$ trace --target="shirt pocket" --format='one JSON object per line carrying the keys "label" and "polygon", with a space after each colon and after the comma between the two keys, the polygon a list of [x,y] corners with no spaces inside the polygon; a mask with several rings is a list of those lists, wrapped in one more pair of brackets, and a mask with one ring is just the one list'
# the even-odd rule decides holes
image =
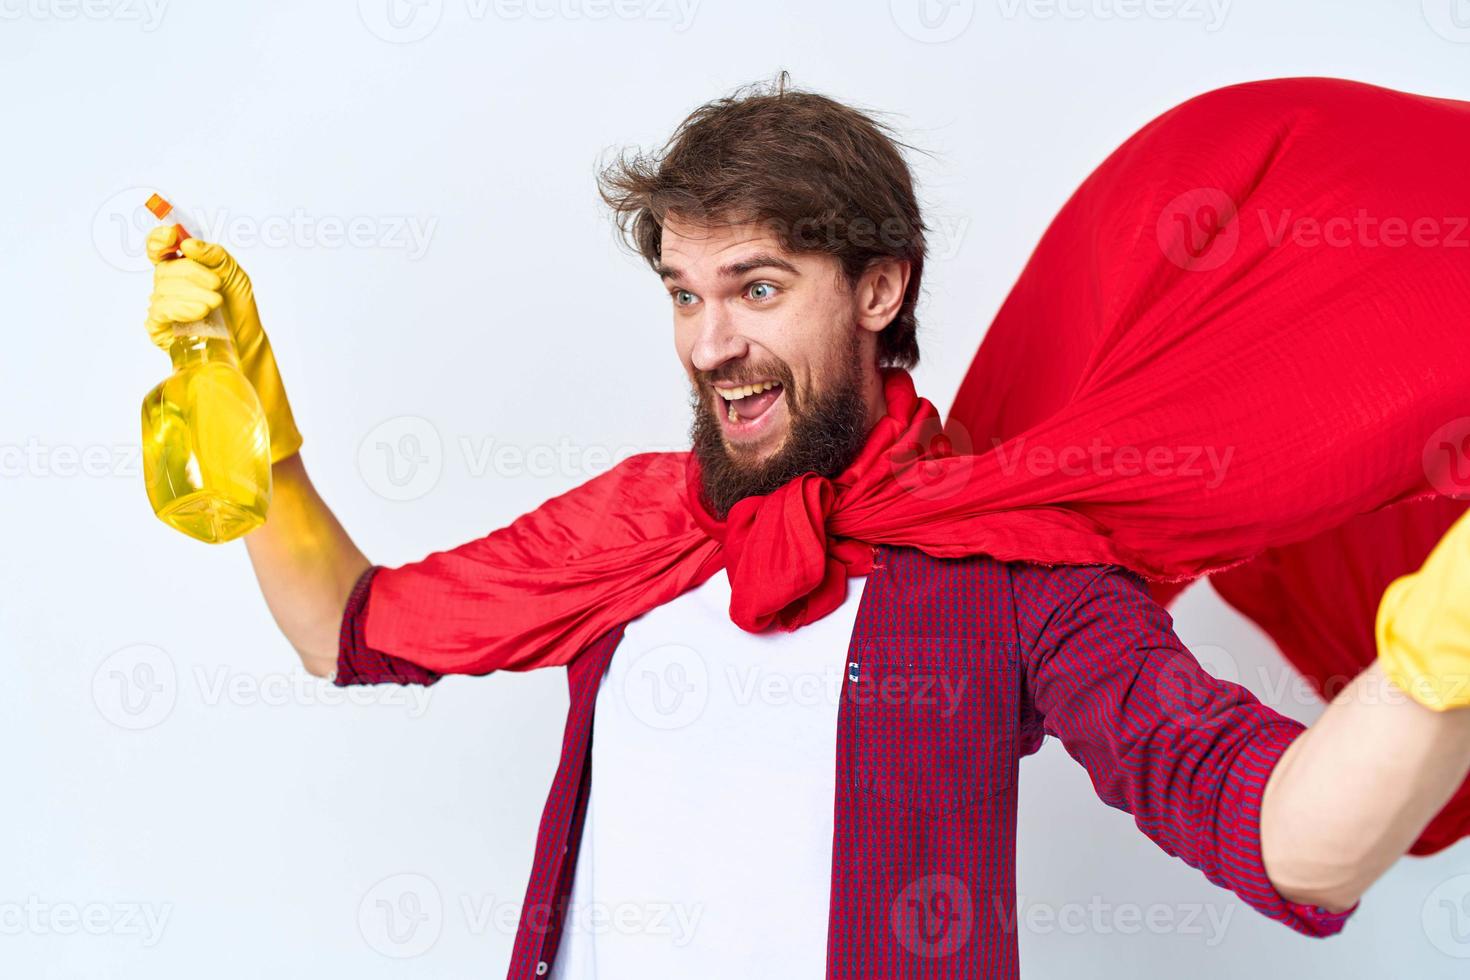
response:
{"label": "shirt pocket", "polygon": [[857,789],[894,805],[933,816],[952,813],[1010,789],[1014,784],[1019,717],[1019,673],[1017,645],[967,638],[912,636],[880,639],[863,644],[849,663],[846,694],[854,719],[853,776]]}

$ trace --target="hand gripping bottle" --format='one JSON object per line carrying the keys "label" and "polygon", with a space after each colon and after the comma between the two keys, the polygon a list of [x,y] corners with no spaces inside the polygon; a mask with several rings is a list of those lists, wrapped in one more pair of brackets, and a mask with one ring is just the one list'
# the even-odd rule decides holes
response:
{"label": "hand gripping bottle", "polygon": [[[145,483],[152,507],[161,520],[188,535],[209,543],[221,543],[241,536],[264,522],[271,497],[271,454],[267,420],[254,388],[241,372],[233,341],[219,309],[214,309],[200,322],[176,324],[168,350],[174,372],[147,394],[142,403],[142,441]],[[175,245],[190,237],[170,203],[155,193],[145,205],[156,218],[175,227]]]}

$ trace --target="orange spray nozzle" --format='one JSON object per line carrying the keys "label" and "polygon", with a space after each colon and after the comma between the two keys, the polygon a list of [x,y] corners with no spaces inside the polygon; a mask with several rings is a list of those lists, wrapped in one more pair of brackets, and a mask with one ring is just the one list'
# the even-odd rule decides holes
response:
{"label": "orange spray nozzle", "polygon": [[160,220],[164,220],[173,209],[172,205],[158,194],[154,193],[148,199],[145,204],[146,208],[157,218]]}
{"label": "orange spray nozzle", "polygon": [[[145,203],[145,207],[161,222],[167,220],[174,210],[173,205],[159,194],[153,193]],[[166,258],[177,258],[182,254],[177,247],[185,240],[192,237],[186,229],[175,220],[174,227],[174,237],[170,251]]]}

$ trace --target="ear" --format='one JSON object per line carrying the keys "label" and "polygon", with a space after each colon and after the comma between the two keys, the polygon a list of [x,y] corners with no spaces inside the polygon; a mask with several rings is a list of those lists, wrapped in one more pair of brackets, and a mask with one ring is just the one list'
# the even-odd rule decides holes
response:
{"label": "ear", "polygon": [[910,276],[910,264],[907,260],[894,257],[881,257],[871,261],[857,282],[854,294],[858,324],[868,331],[879,332],[891,323],[903,304]]}

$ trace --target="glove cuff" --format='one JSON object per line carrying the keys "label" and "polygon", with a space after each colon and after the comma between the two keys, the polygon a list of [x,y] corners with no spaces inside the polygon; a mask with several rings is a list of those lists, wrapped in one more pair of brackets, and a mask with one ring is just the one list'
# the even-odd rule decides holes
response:
{"label": "glove cuff", "polygon": [[1455,645],[1454,626],[1446,620],[1439,628],[1414,628],[1414,618],[1406,607],[1415,588],[1422,585],[1416,573],[1395,580],[1385,592],[1380,604],[1375,624],[1379,665],[1389,680],[1421,705],[1439,712],[1470,706],[1470,676],[1464,651]]}

